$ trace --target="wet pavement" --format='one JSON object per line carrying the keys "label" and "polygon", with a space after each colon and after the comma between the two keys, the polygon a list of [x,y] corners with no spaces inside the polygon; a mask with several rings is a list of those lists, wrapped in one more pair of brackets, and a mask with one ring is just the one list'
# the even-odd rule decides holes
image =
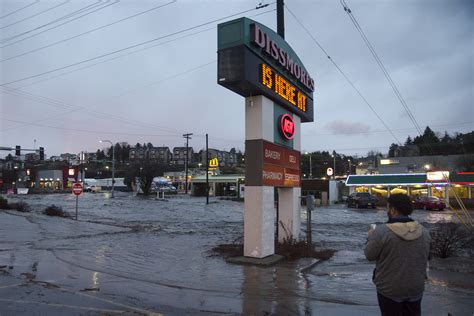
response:
{"label": "wet pavement", "polygon": [[[210,251],[215,245],[240,241],[243,234],[243,203],[214,200],[207,206],[203,198],[174,197],[166,201],[139,198],[120,191],[113,200],[106,194],[86,193],[79,198],[79,220],[49,217],[40,213],[52,203],[71,213],[75,214],[75,197],[67,194],[35,195],[8,197],[10,202],[25,201],[32,207],[32,212],[0,211],[0,315],[84,315],[121,314],[210,315],[217,314],[274,315],[379,315],[374,286],[371,281],[373,265],[364,258],[363,251],[369,223],[384,223],[386,216],[385,210],[364,210],[348,209],[343,206],[316,209],[313,213],[313,241],[324,247],[338,250],[333,258],[305,269],[314,262],[310,259],[284,263],[271,267],[258,267],[229,264]],[[423,314],[430,315],[474,315],[474,270],[472,257],[446,260],[434,260],[422,304]],[[416,211],[413,217],[423,223],[431,223],[454,220],[454,216],[446,212]],[[307,214],[302,210],[303,223]]]}

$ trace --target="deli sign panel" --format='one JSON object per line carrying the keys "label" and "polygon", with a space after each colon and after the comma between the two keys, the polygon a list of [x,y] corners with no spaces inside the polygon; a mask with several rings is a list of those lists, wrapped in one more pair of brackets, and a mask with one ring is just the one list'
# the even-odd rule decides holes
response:
{"label": "deli sign panel", "polygon": [[300,169],[300,152],[288,149],[284,147],[280,146],[267,142],[263,142],[263,162],[267,164],[271,164],[298,170]]}
{"label": "deli sign panel", "polygon": [[218,25],[218,84],[223,86],[245,97],[260,95],[264,95],[300,117],[302,122],[310,122],[314,121],[313,108],[313,93],[315,89],[315,82],[297,55],[287,42],[271,29],[257,22],[247,18],[240,18],[235,20],[223,23]]}

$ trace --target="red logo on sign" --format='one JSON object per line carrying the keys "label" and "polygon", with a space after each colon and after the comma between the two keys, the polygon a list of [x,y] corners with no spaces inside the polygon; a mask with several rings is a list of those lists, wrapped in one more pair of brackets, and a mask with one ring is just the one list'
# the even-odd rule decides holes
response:
{"label": "red logo on sign", "polygon": [[292,117],[288,114],[283,114],[280,118],[280,130],[283,136],[288,140],[290,140],[294,138],[295,134],[295,124]]}

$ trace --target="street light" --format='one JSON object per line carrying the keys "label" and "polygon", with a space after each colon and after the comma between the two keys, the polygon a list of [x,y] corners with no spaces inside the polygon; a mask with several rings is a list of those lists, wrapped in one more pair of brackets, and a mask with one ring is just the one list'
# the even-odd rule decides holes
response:
{"label": "street light", "polygon": [[114,177],[115,167],[115,148],[113,144],[110,140],[100,140],[100,143],[110,143],[112,147],[112,185],[111,194],[111,198],[114,198],[114,187],[115,181]]}
{"label": "street light", "polygon": [[335,179],[336,173],[336,154],[334,153],[332,154],[333,160],[333,179]]}
{"label": "street light", "polygon": [[311,180],[312,178],[312,165],[311,154],[309,152],[305,152],[306,155],[309,155],[309,167],[310,165],[309,176]]}
{"label": "street light", "polygon": [[351,160],[350,159],[346,160],[348,161],[349,169],[349,173],[348,173],[350,176],[351,172]]}

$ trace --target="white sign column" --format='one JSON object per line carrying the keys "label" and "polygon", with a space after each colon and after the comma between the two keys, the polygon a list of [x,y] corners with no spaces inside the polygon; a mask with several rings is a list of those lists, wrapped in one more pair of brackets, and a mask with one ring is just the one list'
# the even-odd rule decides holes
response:
{"label": "white sign column", "polygon": [[[274,204],[274,188],[270,186],[245,186],[244,236],[244,256],[258,258],[263,258],[274,254],[274,226],[276,215]],[[273,101],[263,96],[256,96],[245,98],[245,114],[246,118],[245,135],[245,140],[256,140],[261,139],[273,142],[274,125],[273,116],[274,106]]]}
{"label": "white sign column", "polygon": [[[300,228],[300,224],[301,220],[300,215],[300,209],[301,187],[294,187],[290,188],[278,188],[278,217],[279,221],[278,226],[278,240],[281,242],[287,238],[293,238],[298,239]],[[301,120],[298,116],[293,114],[292,116],[295,124],[295,136],[293,140],[293,149],[301,152]]]}

